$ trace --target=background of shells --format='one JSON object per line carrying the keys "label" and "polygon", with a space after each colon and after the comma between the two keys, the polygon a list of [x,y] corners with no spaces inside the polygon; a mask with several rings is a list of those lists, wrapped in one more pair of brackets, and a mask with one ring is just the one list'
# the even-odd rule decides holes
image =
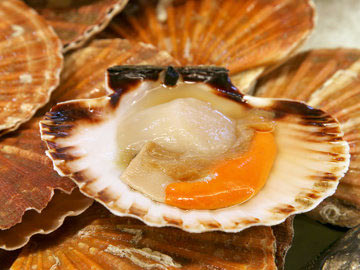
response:
{"label": "background of shells", "polygon": [[[125,41],[118,40],[114,41],[94,41],[90,45],[67,56],[61,80],[61,85],[52,96],[50,103],[31,120],[14,133],[6,136],[0,141],[1,160],[11,162],[6,164],[7,172],[11,168],[17,168],[16,174],[10,173],[15,178],[25,171],[28,175],[34,168],[34,161],[37,170],[42,172],[42,177],[54,182],[59,177],[53,172],[47,159],[40,158],[34,153],[41,154],[46,146],[32,148],[34,139],[40,144],[37,132],[37,124],[43,113],[50,108],[52,104],[64,100],[79,98],[99,97],[106,93],[101,83],[100,76],[93,71],[98,69],[101,74],[106,66],[122,63],[131,64],[175,64],[179,63],[164,52],[159,53],[154,47],[142,44],[132,45]],[[52,24],[59,35],[63,37],[64,51],[79,47],[92,35],[104,28],[111,18],[124,7],[127,1],[102,1],[104,6],[100,7],[97,1],[85,1],[80,1],[74,6],[74,1],[64,1],[64,5],[56,6],[57,1],[24,1],[34,7],[50,21],[55,20]],[[288,76],[287,87],[288,93],[293,94],[292,98],[309,100],[305,95],[299,96],[290,86],[298,85],[301,92],[301,82],[308,87],[310,81],[312,88],[308,88],[310,93],[331,77],[337,70],[348,68],[359,59],[360,53],[356,50],[322,50],[297,56],[276,70],[262,78],[256,87],[256,95],[266,95],[267,84],[272,82],[276,78],[281,78],[281,74]],[[358,18],[360,9],[358,1],[354,0],[339,1],[331,0],[317,0],[319,24],[312,38],[307,41],[305,48],[337,46],[348,46],[359,47],[360,41],[356,39],[355,31],[360,31],[355,25],[352,18]],[[268,62],[257,62],[254,54],[248,58],[243,67],[246,71],[239,69],[241,76],[232,78],[242,89],[251,90],[255,79],[265,70],[264,64],[272,64],[282,58],[288,52],[292,52],[294,48],[288,46],[288,50],[283,56],[271,55]],[[359,225],[359,198],[354,194],[344,198],[339,194],[340,198],[334,197],[324,202],[322,209],[329,209],[329,205],[342,206],[341,211],[348,211],[350,218],[343,220],[335,220],[335,224],[349,226]],[[321,227],[320,234],[329,233],[322,243],[314,253],[321,250],[341,233],[309,221],[304,217],[299,217],[295,226],[300,236],[305,234],[301,227],[314,228]],[[313,246],[314,242],[308,242],[306,248],[306,252],[298,249],[299,253],[290,254],[288,269],[294,269],[309,256],[309,246]],[[120,30],[118,22],[126,13],[122,13],[101,36],[106,37],[120,37],[114,34],[114,30]],[[51,187],[48,195],[37,209],[42,210],[51,198],[55,187]],[[59,33],[70,29],[79,31],[81,37],[73,37],[69,34]],[[55,17],[52,8],[65,13],[65,22],[60,17]],[[175,52],[165,45],[156,44],[162,49],[166,49],[182,62]],[[324,221],[324,217],[318,212],[314,211],[310,216]],[[11,257],[8,252],[3,256],[0,252],[0,264]],[[342,15],[339,9],[347,16],[334,19],[329,13]],[[345,115],[344,122],[349,121],[348,117],[335,108],[334,114]],[[358,84],[357,79],[348,82],[355,89]],[[68,191],[74,188],[71,181],[66,181]],[[84,4],[95,4],[94,8],[80,8]],[[86,208],[92,202],[88,201],[77,214]],[[149,39],[137,39],[149,43],[156,43]],[[349,179],[348,186],[353,187],[356,183]],[[287,94],[280,82],[281,94]],[[355,146],[357,138],[349,134]],[[315,74],[311,70],[316,69],[322,71]],[[343,203],[345,199],[351,201],[349,209],[349,203]],[[316,104],[321,104],[321,95]],[[52,230],[60,225],[51,225]],[[244,77],[248,79],[236,81],[235,80]],[[274,90],[273,96],[280,94]],[[10,225],[5,225],[2,229],[7,229]],[[279,230],[280,234],[289,230]],[[352,152],[353,156],[357,158],[357,153]],[[278,253],[278,260],[283,259]],[[340,37],[334,41],[333,36]],[[2,238],[0,230],[0,247]],[[75,19],[84,18],[81,22]],[[85,13],[86,17],[78,16]],[[278,50],[281,45],[273,49]],[[25,205],[24,210],[30,208]],[[284,244],[284,251],[288,245]],[[97,16],[88,16],[95,13]],[[255,63],[252,66],[246,63]],[[34,156],[39,158],[38,163]],[[93,89],[90,93],[87,89]],[[244,55],[249,52],[245,50]],[[275,230],[275,235],[279,238]],[[297,243],[295,238],[295,248]],[[302,15],[298,14],[295,18]],[[277,3],[282,1],[273,1]]]}

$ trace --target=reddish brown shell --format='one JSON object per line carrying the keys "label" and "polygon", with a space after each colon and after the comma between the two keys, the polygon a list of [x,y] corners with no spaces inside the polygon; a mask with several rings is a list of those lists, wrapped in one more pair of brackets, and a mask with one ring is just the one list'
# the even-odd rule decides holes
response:
{"label": "reddish brown shell", "polygon": [[76,216],[82,213],[92,204],[93,200],[86,197],[81,194],[77,188],[70,195],[62,192],[56,192],[52,199],[46,207],[41,213],[34,211],[27,211],[23,217],[22,222],[7,230],[0,231],[0,248],[7,250],[15,250],[25,245],[29,241],[30,237],[36,234],[47,234],[55,230],[60,227],[67,216]]}
{"label": "reddish brown shell", "polygon": [[248,88],[265,67],[281,61],[297,48],[308,35],[314,26],[314,12],[311,1],[281,0],[230,1],[210,0],[168,1],[140,1],[132,1],[124,11],[110,25],[111,29],[122,37],[132,41],[140,41],[152,44],[162,50],[166,50],[179,61],[181,65],[212,65],[225,66],[234,74],[247,70],[252,70],[238,77],[240,81],[237,85],[240,89]]}
{"label": "reddish brown shell", "polygon": [[122,10],[129,0],[77,0],[59,1],[45,0],[41,1],[37,0],[25,0],[26,3],[36,9],[41,15],[45,17],[48,22],[55,30],[61,39],[64,47],[64,52],[81,46],[91,37],[105,28],[113,17]]}
{"label": "reddish brown shell", "polygon": [[325,50],[315,50],[299,54],[260,80],[256,88],[256,95],[264,97],[274,97],[289,98],[306,101],[311,105],[326,111],[338,119],[344,132],[344,138],[350,145],[351,160],[349,170],[340,183],[335,195],[327,199],[309,215],[324,222],[329,222],[336,225],[352,227],[360,223],[360,155],[359,151],[360,141],[359,129],[360,113],[359,101],[360,97],[360,71],[358,67],[360,62],[360,50],[352,49],[327,49]]}
{"label": "reddish brown shell", "polygon": [[157,228],[149,227],[134,219],[117,217],[110,214],[103,208],[96,205],[80,216],[67,221],[63,227],[49,237],[32,241],[23,251],[10,269],[14,270],[47,269],[61,265],[61,269],[92,269],[92,267],[102,269],[187,269],[191,270],[210,269],[252,269],[256,270],[267,269],[276,269],[275,260],[275,238],[270,227],[259,226],[248,229],[240,233],[228,233],[216,232],[195,234],[189,233],[173,228]]}
{"label": "reddish brown shell", "polygon": [[0,229],[2,230],[10,228],[21,221],[23,215],[27,210],[34,209],[39,212],[43,210],[51,199],[53,195],[54,189],[60,189],[69,194],[76,186],[70,179],[61,177],[53,171],[51,163],[44,153],[46,149],[46,145],[41,141],[39,131],[39,126],[38,122],[40,118],[34,118],[24,125],[17,131],[3,137],[0,141],[0,186]]}
{"label": "reddish brown shell", "polygon": [[14,0],[2,0],[0,4],[0,57],[1,61],[0,86],[0,134],[17,129],[21,123],[28,121],[40,107],[47,103],[51,93],[58,84],[63,60],[61,52],[61,43],[57,36],[45,20],[32,9],[26,6],[22,1]]}

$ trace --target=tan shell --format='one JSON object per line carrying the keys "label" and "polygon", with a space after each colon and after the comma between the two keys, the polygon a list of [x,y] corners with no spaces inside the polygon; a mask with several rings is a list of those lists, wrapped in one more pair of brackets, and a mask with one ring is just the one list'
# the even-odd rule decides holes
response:
{"label": "tan shell", "polygon": [[59,83],[60,72],[62,67],[62,62],[61,45],[60,41],[50,26],[32,9],[28,7],[20,0],[4,0],[0,2],[0,25],[1,29],[0,40],[0,55],[1,63],[0,86],[0,134],[17,129],[21,123],[28,121],[35,113],[38,109],[48,102],[51,93]]}
{"label": "tan shell", "polygon": [[289,98],[307,101],[312,106],[323,109],[338,119],[344,132],[344,139],[348,141],[350,146],[351,159],[349,171],[341,181],[339,186],[334,196],[326,200],[317,208],[310,215],[323,222],[328,222],[337,225],[351,227],[360,224],[360,190],[359,186],[360,172],[360,159],[359,146],[360,138],[358,125],[360,117],[360,107],[358,106],[360,98],[360,81],[359,77],[360,71],[360,50],[352,49],[330,49],[326,50],[317,50],[306,52],[295,57],[275,70],[260,81],[256,89],[256,95],[263,96]]}
{"label": "tan shell", "polygon": [[17,249],[25,245],[30,239],[30,237],[36,234],[47,234],[54,231],[62,225],[65,218],[69,216],[77,216],[86,210],[94,201],[84,196],[76,189],[70,195],[62,192],[55,193],[52,199],[46,207],[41,213],[34,211],[27,211],[23,217],[21,223],[18,224],[7,230],[0,231],[0,249],[11,250]]}
{"label": "tan shell", "polygon": [[[42,138],[49,146],[48,156],[53,160],[54,168],[62,175],[71,177],[78,185],[84,194],[99,201],[116,215],[137,217],[150,226],[175,226],[190,232],[201,232],[215,230],[234,232],[256,225],[270,225],[279,224],[292,214],[309,211],[315,207],[325,198],[333,194],[340,178],[346,173],[349,160],[348,145],[341,139],[342,134],[338,124],[333,118],[321,111],[313,109],[302,103],[284,100],[268,99],[243,96],[227,85],[212,88],[205,83],[198,82],[204,91],[216,95],[218,91],[253,108],[263,108],[282,116],[276,119],[276,138],[279,153],[266,185],[259,194],[245,203],[231,207],[215,210],[184,210],[164,204],[155,202],[139,192],[132,190],[116,176],[122,174],[114,164],[116,144],[115,133],[117,123],[121,122],[121,117],[132,104],[147,91],[163,82],[146,80],[147,71],[137,77],[136,72],[130,73],[132,84],[127,85],[128,80],[124,79],[125,85],[119,85],[120,91],[107,97],[60,103],[40,122]],[[206,77],[206,71],[211,68],[203,67],[199,69],[200,78],[210,81],[210,77]],[[125,70],[140,69],[142,67],[118,67]],[[219,72],[223,76],[225,71],[215,67]],[[124,96],[122,89],[126,89]]]}
{"label": "tan shell", "polygon": [[[11,229],[15,232],[26,225],[22,224],[12,227],[22,221],[22,216],[37,216],[34,212],[24,214],[29,210],[34,209],[42,214],[53,215],[50,209],[45,208],[54,195],[54,190],[59,189],[69,193],[75,188],[75,184],[68,178],[61,178],[53,171],[50,160],[43,154],[46,148],[40,138],[38,121],[42,116],[40,112],[38,115],[15,132],[7,135],[0,140],[0,230],[0,234],[8,234]],[[107,66],[115,64],[130,63],[169,64],[173,63],[172,58],[165,53],[158,52],[153,46],[139,44],[132,46],[126,40],[109,40],[93,41],[87,48],[79,50],[66,58],[65,65],[65,70],[62,76],[62,85],[53,93],[52,102],[78,98],[92,98],[105,95],[104,84],[104,73]],[[26,226],[27,231],[8,242],[9,237],[0,242],[0,248],[10,249],[25,243],[31,235],[39,231],[39,226],[47,226],[46,232],[50,232],[48,223],[34,225],[38,227]],[[75,205],[71,210],[67,204],[68,213],[58,212],[57,220],[48,220],[53,223],[53,229],[60,226],[65,216],[80,212],[80,205]],[[72,194],[67,197],[81,202],[82,210],[86,209],[85,199],[80,199],[78,195]],[[22,185],[18,185],[18,178],[21,177]],[[49,203],[55,207],[59,207],[54,202]],[[92,62],[95,56],[97,60]]]}
{"label": "tan shell", "polygon": [[244,92],[250,89],[256,78],[263,72],[264,68],[284,59],[300,45],[314,27],[314,12],[312,2],[307,0],[303,1],[292,0],[288,1],[279,0],[263,1],[259,0],[251,1],[243,1],[231,0],[227,1],[211,0],[166,1],[140,1],[132,1],[124,11],[110,24],[110,28],[116,33],[122,37],[132,41],[150,43],[162,50],[168,51],[174,57],[179,60],[181,65],[214,65],[227,67],[232,75],[238,75],[231,79],[235,85]]}
{"label": "tan shell", "polygon": [[54,29],[62,41],[64,47],[63,51],[66,52],[70,50],[81,46],[90,38],[97,33],[103,30],[108,24],[112,18],[124,8],[128,1],[129,0],[72,0],[60,1],[46,0],[42,1],[34,0],[25,0],[26,3],[36,9],[48,22]]}
{"label": "tan shell", "polygon": [[47,269],[58,266],[65,270],[70,269],[76,270],[97,268],[102,269],[173,269],[195,270],[206,269],[250,269],[265,270],[277,269],[275,263],[275,238],[270,227],[259,226],[251,228],[239,233],[228,233],[216,232],[196,234],[189,233],[173,228],[157,228],[149,227],[134,219],[113,216],[101,207],[95,205],[82,215],[68,220],[63,227],[49,237],[40,240],[32,241],[24,249],[10,269],[14,270]]}

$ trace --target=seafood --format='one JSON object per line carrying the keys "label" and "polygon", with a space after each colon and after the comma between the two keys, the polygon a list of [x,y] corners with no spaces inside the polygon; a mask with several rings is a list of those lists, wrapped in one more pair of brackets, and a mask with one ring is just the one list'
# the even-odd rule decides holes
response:
{"label": "seafood", "polygon": [[[229,81],[227,70],[215,67],[171,68],[144,66],[121,66],[109,69],[107,83],[113,94],[102,98],[64,102],[55,106],[40,123],[42,138],[49,146],[48,155],[53,161],[54,167],[61,175],[70,177],[77,183],[84,194],[100,202],[116,215],[137,217],[150,226],[175,226],[190,232],[200,232],[214,230],[236,232],[254,225],[272,225],[280,223],[292,214],[309,211],[334,192],[339,180],[347,170],[349,160],[348,145],[342,138],[342,134],[337,121],[324,112],[294,101],[258,98],[242,95]],[[208,141],[215,151],[221,151],[231,139],[231,127],[225,129],[215,138],[217,145],[213,141],[203,140],[207,135],[201,135],[198,126],[185,122],[192,117],[208,117],[197,106],[196,99],[206,102],[231,119],[236,119],[251,108],[266,111],[272,115],[275,122],[274,133],[278,154],[264,187],[257,187],[255,196],[244,203],[226,204],[215,210],[202,207],[184,211],[184,207],[162,202],[157,196],[162,193],[161,189],[168,179],[158,171],[144,165],[146,171],[135,169],[134,186],[125,179],[127,167],[135,166],[143,156],[135,144],[150,137],[146,134],[155,134],[155,140],[168,150],[172,151],[167,141],[181,142],[183,138],[176,130],[176,126],[180,126],[181,132],[188,132],[194,141],[178,144],[185,149],[197,149],[209,155],[214,155],[212,148],[207,148]],[[165,142],[157,140],[166,124],[175,132]],[[126,156],[123,145],[127,145],[134,138],[135,151]],[[213,119],[209,128],[203,125],[202,130],[210,129],[222,121]],[[144,136],[139,133],[134,137],[137,128],[145,131]],[[126,123],[133,120],[135,124],[131,129]],[[262,129],[264,123],[256,123],[257,128]],[[180,112],[192,113],[194,109],[196,113],[189,116]],[[196,195],[196,189],[190,188],[189,192]],[[158,130],[153,129],[157,124],[161,123]],[[157,120],[157,115],[166,116]],[[273,136],[266,136],[266,141]],[[188,97],[191,101],[184,101]]]}

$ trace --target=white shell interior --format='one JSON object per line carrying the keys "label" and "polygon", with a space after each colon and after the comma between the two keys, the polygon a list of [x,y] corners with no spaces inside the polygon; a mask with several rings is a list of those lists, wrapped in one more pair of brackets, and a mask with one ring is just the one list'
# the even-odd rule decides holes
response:
{"label": "white shell interior", "polygon": [[[278,154],[267,183],[259,193],[247,202],[230,207],[216,210],[184,210],[161,203],[155,202],[143,194],[132,189],[121,180],[122,169],[116,163],[118,147],[117,134],[118,127],[121,120],[133,110],[162,103],[174,98],[183,97],[190,97],[211,102],[216,107],[222,110],[228,110],[229,114],[242,114],[237,102],[213,94],[213,89],[205,84],[197,84],[198,89],[197,94],[185,91],[175,93],[170,90],[168,96],[153,96],[150,102],[140,102],[141,98],[150,94],[159,84],[153,82],[143,81],[137,89],[128,93],[122,97],[120,103],[114,111],[104,109],[101,122],[95,124],[79,121],[69,136],[62,138],[45,134],[46,127],[41,125],[43,140],[56,143],[56,148],[70,147],[67,153],[78,158],[74,160],[59,160],[53,159],[55,168],[60,174],[72,177],[79,186],[82,192],[104,204],[110,211],[119,216],[131,216],[139,218],[147,224],[153,226],[176,226],[190,232],[199,232],[215,230],[221,230],[229,232],[237,232],[254,225],[272,225],[280,223],[290,215],[311,210],[319,204],[322,200],[335,192],[339,180],[347,170],[349,162],[349,152],[348,145],[344,140],[329,141],[329,135],[319,136],[318,133],[323,132],[324,127],[316,125],[304,125],[302,115],[290,114],[277,120],[275,133],[278,150]],[[110,97],[90,100],[70,101],[90,110],[101,107],[108,108]],[[254,108],[271,107],[277,100],[245,96],[247,103]],[[87,180],[79,182],[76,176],[76,172],[81,172]],[[334,122],[325,128],[337,128],[338,124]],[[51,159],[51,152],[57,149],[49,149],[49,155]],[[327,179],[328,174],[332,175],[331,180]],[[329,152],[337,156],[337,161]],[[45,120],[43,124],[52,124]]]}

